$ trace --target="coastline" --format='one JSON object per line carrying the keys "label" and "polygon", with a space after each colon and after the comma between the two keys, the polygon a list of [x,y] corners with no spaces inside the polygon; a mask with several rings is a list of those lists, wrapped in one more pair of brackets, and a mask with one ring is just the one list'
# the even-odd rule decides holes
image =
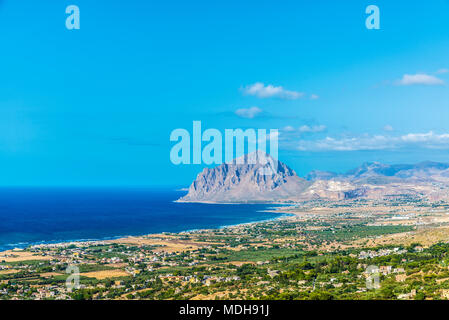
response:
{"label": "coastline", "polygon": [[240,205],[244,204],[255,205],[261,204],[266,205],[272,204],[273,205],[277,204],[281,205],[285,205],[286,203],[285,202],[281,202],[275,201],[274,202],[268,201],[250,201],[230,202],[210,201],[195,201],[185,200],[177,199],[179,200],[174,200],[173,203],[194,204],[206,204],[227,205]]}
{"label": "coastline", "polygon": [[[263,210],[263,212],[269,212],[279,214],[279,216],[267,219],[220,226],[216,228],[203,228],[184,230],[176,232],[170,232],[166,231],[136,235],[128,235],[112,236],[99,239],[78,239],[62,240],[46,241],[30,243],[22,243],[27,245],[25,246],[17,246],[13,248],[5,250],[0,250],[0,254],[8,254],[14,252],[14,250],[26,250],[27,248],[39,246],[45,247],[46,246],[64,246],[85,244],[108,243],[120,243],[124,241],[128,241],[131,239],[145,239],[149,237],[153,238],[162,237],[172,234],[176,235],[197,232],[201,232],[219,229],[232,228],[236,228],[263,223],[291,218],[297,215],[291,212],[285,212],[269,209],[271,210]],[[247,203],[228,203],[233,205],[245,204]]]}

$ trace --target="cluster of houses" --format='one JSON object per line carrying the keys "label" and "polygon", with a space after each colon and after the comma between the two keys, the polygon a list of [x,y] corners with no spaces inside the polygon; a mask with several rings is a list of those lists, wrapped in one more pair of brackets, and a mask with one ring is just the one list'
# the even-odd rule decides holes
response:
{"label": "cluster of houses", "polygon": [[82,242],[72,242],[54,243],[50,243],[34,245],[29,248],[29,251],[34,252],[41,252],[46,249],[60,249],[72,247],[81,248],[92,247],[90,246],[106,245],[107,243],[103,241],[86,241]]}
{"label": "cluster of houses", "polygon": [[5,270],[7,270],[11,268],[9,265],[0,265],[0,271]]}
{"label": "cluster of houses", "polygon": [[[27,296],[35,300],[53,299],[58,300],[66,300],[71,298],[67,294],[67,289],[63,286],[47,285],[48,286],[43,286],[36,288],[30,289],[32,288],[26,288],[22,287],[17,290],[15,296],[10,299],[13,300],[17,300],[22,299],[19,297]],[[8,294],[7,288],[0,290],[0,295],[3,294],[5,295]]]}
{"label": "cluster of houses", "polygon": [[216,283],[236,281],[239,281],[241,278],[237,276],[224,277],[212,276],[206,275],[201,278],[195,275],[183,276],[175,276],[171,274],[167,274],[163,275],[159,275],[159,278],[163,281],[169,281],[187,283],[201,283],[207,286],[209,286]]}
{"label": "cluster of houses", "polygon": [[377,273],[375,272],[380,273],[384,275],[388,275],[393,273],[397,274],[398,273],[405,273],[405,272],[404,268],[394,268],[391,266],[381,266],[377,269],[379,270],[374,270],[371,272]]}
{"label": "cluster of houses", "polygon": [[381,249],[377,251],[361,251],[359,254],[358,258],[361,259],[365,259],[379,257],[386,256],[394,254],[402,254],[407,252],[407,250],[398,248],[394,248],[392,249]]}
{"label": "cluster of houses", "polygon": [[223,282],[239,281],[241,279],[238,276],[226,277],[208,276],[204,276],[202,283],[206,285],[206,286],[210,286],[211,284]]}

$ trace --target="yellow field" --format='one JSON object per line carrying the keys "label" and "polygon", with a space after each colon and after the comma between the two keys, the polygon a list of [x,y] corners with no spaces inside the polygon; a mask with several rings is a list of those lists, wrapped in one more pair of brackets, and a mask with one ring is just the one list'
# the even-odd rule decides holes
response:
{"label": "yellow field", "polygon": [[62,275],[61,273],[51,272],[47,272],[49,273],[43,273],[39,275],[44,278],[49,278]]}
{"label": "yellow field", "polygon": [[51,257],[47,256],[37,255],[31,252],[20,252],[6,251],[0,253],[0,263],[1,261],[10,262],[17,262],[35,260],[51,260]]}
{"label": "yellow field", "polygon": [[157,248],[153,251],[158,252],[162,251],[169,252],[176,252],[189,251],[198,249],[198,243],[193,242],[189,241],[175,240],[166,239],[168,240],[145,238],[129,237],[127,238],[115,240],[113,242],[122,244],[145,245],[151,245],[160,246],[160,248]]}
{"label": "yellow field", "polygon": [[108,263],[110,264],[106,264],[105,266],[115,268],[123,268],[128,266],[128,264],[126,263]]}
{"label": "yellow field", "polygon": [[226,262],[225,264],[228,264],[233,265],[239,267],[243,266],[241,265],[250,264],[254,265],[257,263],[250,261],[234,261],[230,262]]}
{"label": "yellow field", "polygon": [[95,278],[99,280],[101,280],[109,278],[114,278],[121,277],[130,276],[130,274],[124,271],[119,269],[114,269],[116,270],[107,270],[90,272],[84,273],[82,273],[79,275],[91,278]]}
{"label": "yellow field", "polygon": [[0,271],[0,275],[4,275],[13,274],[21,271],[19,270],[13,269],[10,269],[6,270],[2,270]]}
{"label": "yellow field", "polygon": [[449,242],[449,227],[438,227],[436,228],[422,229],[420,230],[383,236],[379,238],[375,239],[371,239],[367,242],[366,246],[371,246],[393,244],[398,244],[409,245],[413,243],[418,243],[424,246],[429,246],[436,243],[441,242]]}

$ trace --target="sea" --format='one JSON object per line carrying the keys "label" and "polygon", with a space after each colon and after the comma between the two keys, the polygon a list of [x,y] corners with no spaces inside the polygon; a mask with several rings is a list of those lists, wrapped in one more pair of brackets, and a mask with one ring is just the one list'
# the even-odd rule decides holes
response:
{"label": "sea", "polygon": [[31,245],[51,243],[113,239],[128,236],[135,236],[167,232],[177,232],[215,228],[276,219],[283,215],[279,213],[267,212],[276,205],[256,204],[214,204],[180,203],[173,202],[187,193],[183,191],[175,191],[171,189],[137,188],[9,188],[0,190],[0,252],[16,248],[25,248]]}

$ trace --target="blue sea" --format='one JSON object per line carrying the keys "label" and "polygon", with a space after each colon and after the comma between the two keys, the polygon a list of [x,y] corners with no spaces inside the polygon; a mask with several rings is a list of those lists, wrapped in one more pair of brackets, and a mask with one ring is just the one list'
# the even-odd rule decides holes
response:
{"label": "blue sea", "polygon": [[0,189],[0,251],[8,250],[17,247],[23,248],[33,244],[60,242],[79,240],[101,240],[133,235],[141,235],[165,232],[177,232],[200,229],[213,228],[273,219],[281,216],[281,214],[265,212],[274,205],[254,204],[227,205],[178,203],[172,202],[186,193],[178,191],[137,188],[117,189],[89,189],[17,188],[12,189]]}

